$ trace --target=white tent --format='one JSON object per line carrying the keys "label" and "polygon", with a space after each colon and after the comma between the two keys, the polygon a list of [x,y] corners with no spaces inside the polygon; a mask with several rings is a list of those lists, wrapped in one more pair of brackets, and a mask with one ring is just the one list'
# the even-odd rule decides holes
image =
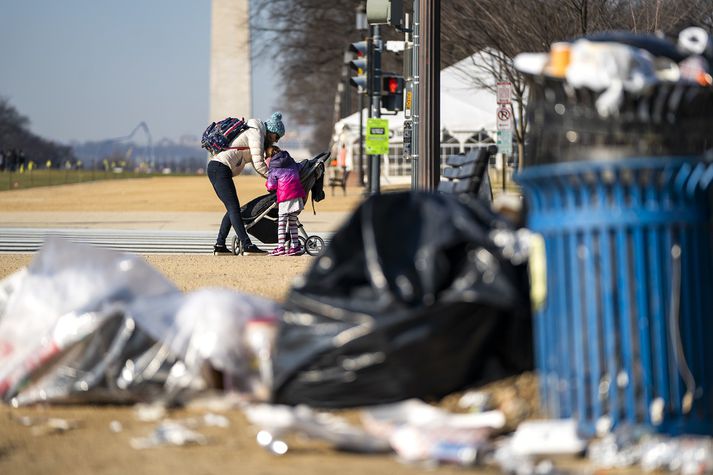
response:
{"label": "white tent", "polygon": [[[477,53],[441,71],[440,121],[441,131],[457,139],[462,152],[467,140],[483,129],[494,137],[496,125],[496,111],[497,103],[495,94],[489,90],[477,89],[471,79],[481,73],[476,66],[482,57]],[[345,144],[347,151],[347,167],[352,168],[351,156],[357,154],[359,130],[359,111],[335,123],[333,139],[337,151]],[[402,143],[404,114],[400,112],[395,115],[381,115],[388,120],[392,143]],[[365,127],[369,109],[363,109],[362,114],[363,125]]]}

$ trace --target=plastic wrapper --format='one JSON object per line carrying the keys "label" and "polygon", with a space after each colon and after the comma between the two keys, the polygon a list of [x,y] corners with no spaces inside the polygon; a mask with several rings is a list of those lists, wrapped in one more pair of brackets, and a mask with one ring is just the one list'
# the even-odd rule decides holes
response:
{"label": "plastic wrapper", "polygon": [[265,348],[270,348],[272,331],[281,310],[274,302],[224,289],[206,289],[184,294],[140,257],[52,238],[48,240],[26,271],[14,274],[0,284],[0,397],[17,405],[39,402],[129,402],[144,401],[179,402],[209,387],[236,389],[253,398],[266,397],[270,381],[269,359],[265,362]]}
{"label": "plastic wrapper", "polygon": [[254,404],[244,407],[245,415],[251,423],[261,428],[257,438],[259,444],[276,455],[281,455],[287,452],[289,446],[279,438],[294,433],[301,434],[314,439],[323,441],[333,444],[336,448],[347,451],[368,453],[391,451],[388,442],[384,439],[372,435],[360,428],[350,424],[343,418],[330,413],[317,411],[303,405],[293,407],[281,405]]}
{"label": "plastic wrapper", "polygon": [[505,415],[499,411],[465,414],[455,414],[417,400],[413,399],[398,403],[372,407],[362,411],[362,419],[365,429],[374,436],[386,439],[401,458],[409,462],[420,462],[424,461],[450,463],[461,465],[472,465],[477,463],[480,453],[489,449],[489,440],[494,431],[503,428],[505,423]]}
{"label": "plastic wrapper", "polygon": [[207,370],[217,371],[215,384],[225,389],[243,392],[261,400],[268,399],[272,376],[271,357],[272,347],[278,319],[281,309],[275,302],[226,289],[206,288],[183,295],[176,295],[163,299],[142,299],[134,303],[130,309],[142,328],[153,337],[161,341],[168,353],[178,355],[183,365],[167,383],[167,391],[179,392],[193,382],[205,381],[203,376]]}
{"label": "plastic wrapper", "polygon": [[[49,238],[28,268],[26,273],[13,286],[13,291],[5,297],[0,326],[0,395],[7,400],[18,395],[33,380],[45,376],[47,366],[57,362],[61,355],[70,355],[73,359],[81,358],[82,351],[77,345],[97,340],[90,336],[96,332],[102,333],[105,342],[107,333],[113,333],[122,326],[124,307],[130,302],[140,297],[158,297],[179,293],[174,285],[138,257],[75,244],[56,238]],[[78,375],[68,375],[78,381],[83,378]],[[43,398],[44,394],[38,389],[38,397]],[[85,387],[80,381],[80,389]]]}

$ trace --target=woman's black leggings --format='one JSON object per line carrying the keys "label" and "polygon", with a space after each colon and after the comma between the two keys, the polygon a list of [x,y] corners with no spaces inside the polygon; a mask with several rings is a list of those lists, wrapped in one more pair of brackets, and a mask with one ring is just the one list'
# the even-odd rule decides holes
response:
{"label": "woman's black leggings", "polygon": [[244,246],[251,243],[250,239],[246,231],[240,212],[240,205],[237,194],[231,171],[229,167],[215,160],[212,160],[208,162],[207,171],[208,177],[217,195],[224,205],[227,211],[222,220],[216,242],[219,245],[225,245],[228,234],[232,225],[240,241]]}

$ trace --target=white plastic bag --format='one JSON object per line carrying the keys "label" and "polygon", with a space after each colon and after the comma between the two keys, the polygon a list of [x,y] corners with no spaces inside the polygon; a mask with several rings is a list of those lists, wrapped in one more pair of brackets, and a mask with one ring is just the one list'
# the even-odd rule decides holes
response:
{"label": "white plastic bag", "polygon": [[23,275],[14,282],[0,318],[0,397],[7,398],[13,396],[31,374],[98,328],[103,320],[139,296],[158,296],[180,292],[175,286],[140,257],[72,243],[59,238],[49,238]]}
{"label": "white plastic bag", "polygon": [[211,377],[216,371],[224,375],[220,386],[245,392],[249,399],[267,399],[271,383],[271,355],[275,326],[282,308],[270,300],[226,289],[208,288],[184,294],[140,257],[52,238],[48,240],[26,271],[15,274],[0,284],[0,398],[18,405],[39,402],[123,402],[160,400],[165,403],[180,402],[213,384]]}

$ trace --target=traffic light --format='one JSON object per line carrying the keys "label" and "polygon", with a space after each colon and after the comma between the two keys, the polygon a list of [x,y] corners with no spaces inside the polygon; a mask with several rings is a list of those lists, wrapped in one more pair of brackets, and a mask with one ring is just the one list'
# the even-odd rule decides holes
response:
{"label": "traffic light", "polygon": [[367,41],[361,41],[350,44],[349,51],[356,53],[356,58],[350,61],[349,65],[351,69],[357,72],[357,76],[350,77],[350,84],[359,88],[361,92],[366,93],[368,89],[368,52],[369,46]]}
{"label": "traffic light", "polygon": [[382,77],[382,99],[381,103],[383,108],[390,111],[399,111],[403,110],[403,98],[404,80],[403,76],[390,73],[384,73]]}

